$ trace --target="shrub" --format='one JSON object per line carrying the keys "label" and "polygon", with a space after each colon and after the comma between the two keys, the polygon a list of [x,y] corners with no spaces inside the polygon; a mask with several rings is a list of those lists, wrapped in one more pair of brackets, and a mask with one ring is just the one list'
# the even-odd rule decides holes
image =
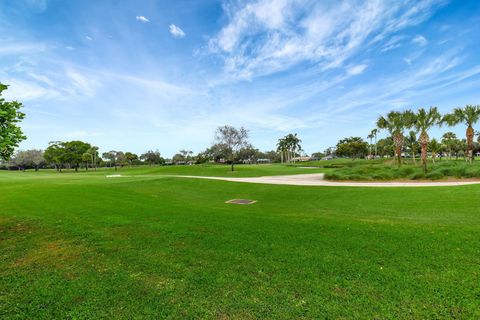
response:
{"label": "shrub", "polygon": [[425,174],[422,172],[418,172],[414,173],[411,177],[410,175],[410,179],[415,180],[425,179]]}
{"label": "shrub", "polygon": [[440,171],[432,171],[426,175],[426,178],[432,180],[437,180],[442,179],[444,178],[444,174]]}

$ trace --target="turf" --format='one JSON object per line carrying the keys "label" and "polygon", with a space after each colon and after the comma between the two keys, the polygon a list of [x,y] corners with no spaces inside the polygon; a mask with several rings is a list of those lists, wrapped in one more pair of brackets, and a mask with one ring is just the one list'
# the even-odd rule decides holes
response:
{"label": "turf", "polygon": [[[192,167],[185,169],[142,168],[123,170],[127,177],[107,179],[105,170],[96,173],[0,172],[0,318],[125,318],[205,318],[218,319],[367,318],[397,319],[480,318],[480,278],[480,186],[425,188],[353,188],[277,186],[169,177],[164,175],[186,170],[203,175],[229,175],[227,167]],[[277,174],[294,171],[278,166],[240,166],[237,176],[264,175],[266,170]],[[254,199],[259,202],[246,206],[223,203],[231,199]]]}

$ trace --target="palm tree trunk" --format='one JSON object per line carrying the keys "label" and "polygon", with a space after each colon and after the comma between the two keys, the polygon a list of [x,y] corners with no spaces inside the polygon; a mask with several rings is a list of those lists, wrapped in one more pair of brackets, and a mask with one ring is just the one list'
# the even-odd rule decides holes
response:
{"label": "palm tree trunk", "polygon": [[468,150],[468,160],[471,164],[473,160],[473,143],[474,131],[472,127],[470,125],[467,129],[466,133]]}
{"label": "palm tree trunk", "polygon": [[394,142],[397,159],[398,163],[398,167],[402,166],[401,165],[401,156],[403,141],[403,134],[401,133],[396,133],[393,138]]}
{"label": "palm tree trunk", "polygon": [[421,154],[423,171],[426,173],[427,171],[427,148],[429,140],[428,134],[426,132],[422,132],[419,138],[419,142],[421,145]]}

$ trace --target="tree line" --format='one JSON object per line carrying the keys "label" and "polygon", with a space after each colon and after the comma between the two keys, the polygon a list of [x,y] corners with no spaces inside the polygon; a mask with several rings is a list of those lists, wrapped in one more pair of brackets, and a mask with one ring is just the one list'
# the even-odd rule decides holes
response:
{"label": "tree line", "polygon": [[[416,163],[416,156],[419,151],[422,168],[427,171],[427,164],[428,152],[432,153],[432,161],[435,162],[436,155],[440,153],[444,154],[450,158],[462,155],[470,164],[474,158],[474,151],[480,151],[480,134],[476,143],[474,139],[475,133],[473,126],[480,120],[480,106],[467,105],[462,108],[456,108],[451,112],[443,115],[439,112],[437,107],[420,108],[415,112],[411,110],[399,111],[391,111],[377,119],[376,126],[367,137],[370,141],[370,145],[360,137],[352,137],[343,139],[338,142],[336,148],[336,155],[357,158],[363,157],[374,158],[379,156],[392,155],[396,158],[399,167],[402,163],[402,154],[406,151],[410,153],[414,163]],[[460,139],[451,131],[444,133],[440,141],[436,139],[430,139],[429,133],[432,128],[445,126],[452,127],[462,123],[466,128],[465,139]],[[377,141],[377,136],[380,131],[384,131],[389,135],[385,138]],[[409,130],[407,135],[404,133]]]}

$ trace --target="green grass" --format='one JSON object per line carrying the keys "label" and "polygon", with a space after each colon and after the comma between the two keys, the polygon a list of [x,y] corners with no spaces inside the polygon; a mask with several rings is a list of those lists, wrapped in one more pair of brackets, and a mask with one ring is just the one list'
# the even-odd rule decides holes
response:
{"label": "green grass", "polygon": [[[275,186],[168,177],[163,174],[229,175],[228,168],[220,166],[203,167],[142,168],[123,170],[127,178],[105,179],[110,172],[57,174],[52,172],[0,172],[0,318],[71,318],[75,319],[112,318],[175,318],[179,319],[200,318],[222,319],[363,318],[398,319],[479,318],[480,290],[478,284],[480,280],[480,186],[424,188],[354,188]],[[292,168],[276,166],[246,166],[238,168],[237,176],[293,173]],[[254,205],[243,206],[223,203],[233,197],[259,200]]]}
{"label": "green grass", "polygon": [[381,161],[383,160],[377,160],[370,162],[367,160],[354,161],[350,160],[350,163],[345,163],[345,159],[338,161],[334,159],[329,167],[334,168],[325,173],[325,178],[331,180],[346,180],[369,181],[409,180],[437,180],[469,178],[480,178],[480,162],[476,161],[471,165],[462,160],[456,161],[451,161],[443,160],[435,163],[429,162],[426,174],[423,170],[418,161],[416,165],[410,161],[406,161],[400,168],[391,160]]}

